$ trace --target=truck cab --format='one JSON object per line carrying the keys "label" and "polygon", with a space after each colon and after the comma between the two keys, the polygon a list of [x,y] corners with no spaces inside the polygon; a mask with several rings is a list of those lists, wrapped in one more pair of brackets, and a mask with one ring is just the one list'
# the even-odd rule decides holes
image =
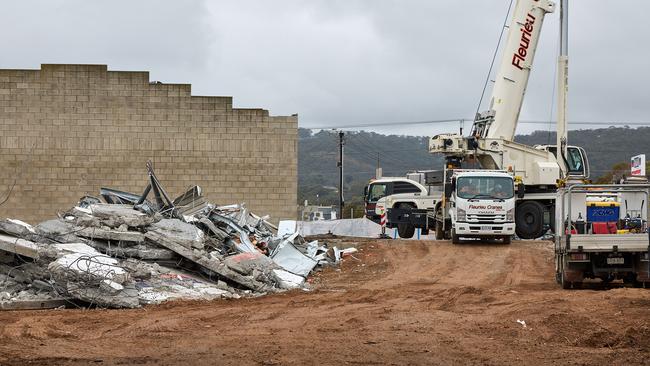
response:
{"label": "truck cab", "polygon": [[514,178],[505,171],[473,171],[457,170],[452,173],[451,180],[446,189],[445,195],[447,199],[445,208],[449,218],[446,222],[450,224],[452,242],[456,244],[460,242],[460,237],[471,238],[490,238],[501,239],[506,243],[510,243],[511,236],[515,234],[515,224],[514,220],[516,196]]}
{"label": "truck cab", "polygon": [[415,196],[426,196],[428,191],[427,188],[418,182],[402,177],[385,177],[383,178],[371,180],[364,190],[365,216],[373,222],[380,223],[380,218],[384,208],[380,204],[380,209],[377,211],[377,203],[386,197],[395,195],[395,198]]}

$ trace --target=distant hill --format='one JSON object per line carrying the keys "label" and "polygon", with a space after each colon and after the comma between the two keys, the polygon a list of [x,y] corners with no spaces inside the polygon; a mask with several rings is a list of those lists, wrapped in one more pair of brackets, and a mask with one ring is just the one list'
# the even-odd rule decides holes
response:
{"label": "distant hill", "polygon": [[[383,169],[383,176],[403,176],[408,170],[441,168],[442,157],[429,154],[427,149],[428,137],[385,135],[369,132],[346,132],[345,139],[344,182],[344,194],[347,204],[361,204],[363,188],[369,179],[373,177],[378,163]],[[299,129],[298,184],[298,198],[300,204],[306,199],[312,203],[337,204],[338,171],[336,164],[338,157],[338,134],[332,131],[321,131],[315,134],[306,129]],[[619,127],[569,131],[569,144],[584,147],[588,155],[593,179],[606,175],[616,163],[629,161],[631,156],[641,153],[650,154],[650,127],[633,128]],[[529,135],[517,135],[515,141],[530,145],[555,143],[555,132],[537,131]]]}

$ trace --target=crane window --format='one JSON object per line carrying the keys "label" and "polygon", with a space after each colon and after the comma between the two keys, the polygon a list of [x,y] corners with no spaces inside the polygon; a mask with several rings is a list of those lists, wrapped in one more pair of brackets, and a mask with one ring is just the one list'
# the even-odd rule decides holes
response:
{"label": "crane window", "polygon": [[579,149],[577,148],[569,148],[567,152],[567,161],[568,165],[569,173],[584,173],[584,168],[583,159]]}

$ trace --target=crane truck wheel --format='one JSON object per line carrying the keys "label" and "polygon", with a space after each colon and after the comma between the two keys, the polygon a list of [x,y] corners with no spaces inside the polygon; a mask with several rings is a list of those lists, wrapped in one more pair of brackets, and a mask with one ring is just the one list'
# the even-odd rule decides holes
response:
{"label": "crane truck wheel", "polygon": [[549,208],[549,226],[552,233],[555,233],[555,207],[554,205]]}
{"label": "crane truck wheel", "polygon": [[436,221],[435,226],[435,239],[438,240],[444,240],[444,238],[443,223],[440,221]]}
{"label": "crane truck wheel", "polygon": [[534,239],[539,237],[543,234],[544,220],[544,207],[539,202],[533,201],[525,201],[517,206],[515,212],[515,220],[516,228],[515,230],[518,237],[525,239]]}
{"label": "crane truck wheel", "polygon": [[435,224],[435,239],[438,240],[444,240],[445,238],[445,233],[443,229],[444,222],[438,218],[442,218],[442,209],[440,205],[439,204],[436,208],[436,212],[435,217],[436,217]]}
{"label": "crane truck wheel", "polygon": [[452,229],[451,234],[452,243],[455,244],[460,244],[460,238],[456,233],[455,229]]}
{"label": "crane truck wheel", "polygon": [[[402,238],[408,239],[413,237],[415,232],[415,228],[413,225],[409,224],[398,224],[398,233],[401,239]],[[398,208],[403,209],[408,209],[413,208],[411,205],[404,203],[398,205]]]}

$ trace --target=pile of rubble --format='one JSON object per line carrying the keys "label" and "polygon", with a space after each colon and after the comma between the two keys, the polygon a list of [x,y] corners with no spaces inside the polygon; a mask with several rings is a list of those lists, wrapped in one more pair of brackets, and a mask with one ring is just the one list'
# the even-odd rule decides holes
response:
{"label": "pile of rubble", "polygon": [[277,235],[277,228],[268,221],[269,217],[260,217],[248,211],[244,204],[223,206],[207,203],[202,197],[200,187],[196,186],[174,200],[170,199],[155,176],[151,164],[147,164],[150,183],[141,195],[104,188],[99,192],[103,199],[86,196],[73,208],[53,219],[34,226],[12,219],[0,220],[0,307],[11,308],[13,302],[30,301],[45,302],[53,306],[62,301],[78,304],[117,308],[131,308],[173,299],[195,299],[236,298],[305,287],[307,276],[318,266],[335,264],[339,261],[342,251],[322,245],[317,241],[307,242],[296,233]]}

